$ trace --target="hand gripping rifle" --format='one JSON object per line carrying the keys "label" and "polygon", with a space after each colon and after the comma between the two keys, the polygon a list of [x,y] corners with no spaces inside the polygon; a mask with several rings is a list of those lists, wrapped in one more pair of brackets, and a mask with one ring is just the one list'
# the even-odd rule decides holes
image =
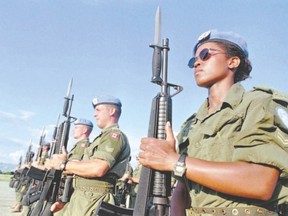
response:
{"label": "hand gripping rifle", "polygon": [[[52,204],[57,201],[58,197],[59,188],[62,176],[62,171],[53,169],[49,169],[51,170],[47,170],[44,179],[44,184],[39,201],[33,210],[31,214],[33,216],[50,216],[54,214],[49,210]],[[68,142],[71,122],[75,118],[70,116],[74,95],[71,95],[72,80],[71,80],[68,87],[67,96],[63,98],[65,99],[63,111],[62,115],[66,118],[60,125],[57,132],[53,134],[57,134],[55,143],[52,147],[51,152],[51,156],[54,154],[61,154],[63,145],[66,150]]]}
{"label": "hand gripping rifle", "polygon": [[[165,126],[168,121],[172,122],[172,97],[179,93],[184,89],[181,86],[173,84],[167,82],[168,57],[169,45],[169,39],[165,38],[162,41],[162,47],[160,44],[160,10],[159,6],[156,13],[155,36],[155,44],[149,46],[154,49],[152,63],[152,70],[153,74],[151,82],[161,86],[161,91],[154,99],[153,98],[149,124],[148,137],[154,137],[160,139],[166,139]],[[111,205],[107,203],[102,203],[99,209],[98,215],[101,216],[115,215],[152,216],[166,216],[170,215],[170,208],[169,197],[171,193],[171,172],[160,172],[143,166],[141,170],[139,186],[133,211],[125,210]],[[175,90],[174,94],[170,95],[170,87]]]}

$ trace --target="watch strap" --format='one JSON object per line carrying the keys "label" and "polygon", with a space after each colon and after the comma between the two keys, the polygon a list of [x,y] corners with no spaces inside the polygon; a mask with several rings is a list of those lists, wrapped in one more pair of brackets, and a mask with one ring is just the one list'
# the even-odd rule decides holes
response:
{"label": "watch strap", "polygon": [[62,163],[60,165],[60,169],[61,171],[65,171],[66,166],[68,162],[68,160],[66,160],[62,161]]}
{"label": "watch strap", "polygon": [[177,162],[178,163],[184,163],[185,165],[185,161],[187,154],[185,153],[181,153],[181,154]]}

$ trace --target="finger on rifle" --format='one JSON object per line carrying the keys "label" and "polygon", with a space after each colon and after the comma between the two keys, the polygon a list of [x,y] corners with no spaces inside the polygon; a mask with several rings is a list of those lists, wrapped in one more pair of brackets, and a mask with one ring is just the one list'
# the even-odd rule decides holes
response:
{"label": "finger on rifle", "polygon": [[175,141],[173,130],[171,126],[171,123],[168,121],[165,126],[166,134],[166,140],[174,143]]}
{"label": "finger on rifle", "polygon": [[63,145],[62,147],[62,153],[66,155],[68,154],[66,149]]}

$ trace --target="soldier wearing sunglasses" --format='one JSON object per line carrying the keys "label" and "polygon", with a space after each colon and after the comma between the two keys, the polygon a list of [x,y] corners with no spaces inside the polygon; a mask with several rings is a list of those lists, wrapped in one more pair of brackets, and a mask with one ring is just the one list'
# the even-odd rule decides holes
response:
{"label": "soldier wearing sunglasses", "polygon": [[145,138],[141,140],[139,160],[143,165],[157,170],[173,172],[175,177],[178,181],[172,196],[171,207],[171,215],[189,215],[210,216],[233,215],[250,216],[261,215],[265,216],[288,215],[287,207],[288,195],[288,95],[270,88],[258,87],[246,92],[240,82],[249,77],[252,67],[248,57],[247,45],[241,36],[232,32],[221,32],[213,29],[201,35],[195,45],[193,51],[193,56],[187,65],[194,70],[194,77],[197,85],[208,89],[208,96],[197,112],[187,119],[182,126],[177,138],[179,146],[175,152],[175,141],[170,122],[166,126],[167,140],[158,140],[154,138]]}

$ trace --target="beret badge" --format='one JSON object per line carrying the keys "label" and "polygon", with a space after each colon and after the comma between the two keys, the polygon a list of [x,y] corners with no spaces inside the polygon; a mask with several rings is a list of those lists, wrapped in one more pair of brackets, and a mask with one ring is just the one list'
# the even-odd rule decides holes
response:
{"label": "beret badge", "polygon": [[205,32],[199,36],[198,41],[201,42],[209,39],[211,34],[211,31],[207,31]]}

